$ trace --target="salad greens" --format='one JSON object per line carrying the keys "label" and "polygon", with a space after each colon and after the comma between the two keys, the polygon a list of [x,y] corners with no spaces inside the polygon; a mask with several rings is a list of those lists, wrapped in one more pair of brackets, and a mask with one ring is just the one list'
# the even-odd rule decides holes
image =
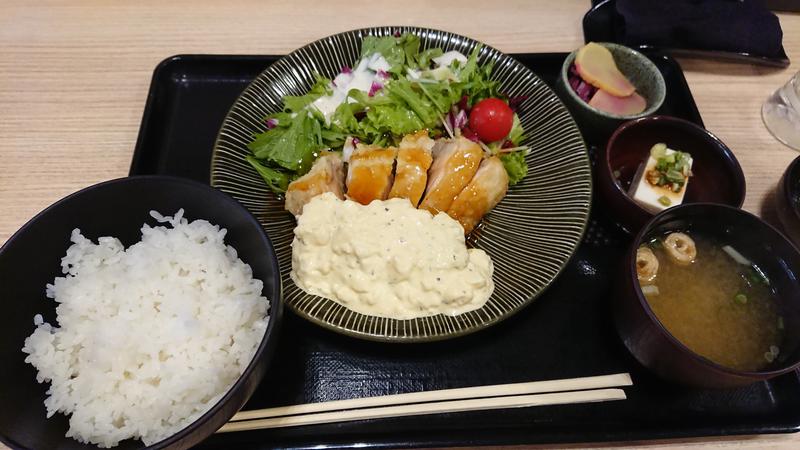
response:
{"label": "salad greens", "polygon": [[[525,156],[525,151],[515,151],[501,154],[500,158],[508,175],[510,185],[514,185],[523,179],[527,173],[527,165],[524,158]],[[524,136],[524,131],[520,123],[519,117],[515,114],[513,120],[512,128],[507,138],[511,145],[515,147],[520,146]]]}
{"label": "salad greens", "polygon": [[508,175],[510,185],[514,185],[523,179],[527,173],[527,165],[524,158],[526,154],[522,151],[516,151],[501,154],[500,159]]}
{"label": "salad greens", "polygon": [[[420,38],[412,34],[382,37],[370,36],[364,37],[357,71],[369,65],[372,84],[368,91],[354,88],[342,93],[343,85],[336,82],[342,79],[352,79],[353,69],[344,68],[334,81],[318,75],[313,86],[304,96],[284,96],[284,110],[264,118],[268,130],[255,135],[248,147],[253,154],[246,159],[259,173],[273,192],[283,193],[291,181],[307,173],[314,161],[324,149],[340,150],[349,136],[360,142],[383,146],[396,145],[405,134],[427,128],[433,137],[460,132],[466,124],[466,110],[481,100],[492,97],[502,98],[497,81],[491,79],[492,64],[478,66],[479,45],[465,58],[453,58],[446,67],[433,62],[445,54],[438,48],[420,50]],[[503,142],[481,143],[486,151],[499,153],[512,185],[522,179],[528,170],[523,156],[527,150],[519,146],[524,132],[515,113],[512,130]],[[328,111],[319,105],[330,106],[330,99],[335,98],[337,88],[341,93],[341,101]],[[465,128],[463,136],[477,141],[477,136]]]}

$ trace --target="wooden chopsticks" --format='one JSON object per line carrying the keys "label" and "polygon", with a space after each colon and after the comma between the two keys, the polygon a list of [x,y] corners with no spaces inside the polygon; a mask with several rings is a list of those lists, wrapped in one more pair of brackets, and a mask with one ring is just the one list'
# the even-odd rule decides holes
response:
{"label": "wooden chopsticks", "polygon": [[370,419],[443,413],[537,406],[561,404],[595,402],[626,399],[623,389],[601,389],[593,390],[538,394],[482,399],[461,400],[371,408],[269,418],[230,422],[222,427],[218,432],[229,432],[339,422]]}
{"label": "wooden chopsticks", "polygon": [[627,398],[623,390],[609,388],[633,385],[628,373],[610,375],[485,386],[420,392],[307,404],[239,412],[217,432],[229,432],[381,418],[495,409],[620,400]]}

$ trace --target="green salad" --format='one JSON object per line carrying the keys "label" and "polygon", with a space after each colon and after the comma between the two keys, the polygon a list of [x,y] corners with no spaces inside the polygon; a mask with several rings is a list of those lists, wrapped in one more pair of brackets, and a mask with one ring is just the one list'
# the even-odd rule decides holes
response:
{"label": "green salad", "polygon": [[307,94],[300,96],[285,96],[283,111],[264,117],[266,130],[256,134],[248,146],[251,153],[247,158],[274,193],[284,193],[289,183],[307,172],[322,150],[340,150],[347,144],[361,143],[382,146],[397,145],[404,135],[426,128],[433,138],[461,135],[479,143],[487,153],[499,155],[509,176],[509,183],[513,185],[526,176],[527,168],[524,157],[528,149],[522,146],[523,132],[518,116],[509,105],[509,100],[499,90],[499,82],[491,80],[493,65],[478,65],[479,45],[468,56],[436,48],[421,50],[419,37],[412,34],[382,37],[368,36],[363,40],[360,58],[352,68],[344,67],[333,80],[317,75],[316,81]]}

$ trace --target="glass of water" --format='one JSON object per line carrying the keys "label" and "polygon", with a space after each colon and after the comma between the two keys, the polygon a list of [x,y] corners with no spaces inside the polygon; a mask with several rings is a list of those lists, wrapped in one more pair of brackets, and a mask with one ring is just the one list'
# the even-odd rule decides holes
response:
{"label": "glass of water", "polygon": [[783,86],[774,92],[765,102],[762,107],[762,118],[764,123],[773,136],[786,145],[800,151],[800,72],[798,72]]}

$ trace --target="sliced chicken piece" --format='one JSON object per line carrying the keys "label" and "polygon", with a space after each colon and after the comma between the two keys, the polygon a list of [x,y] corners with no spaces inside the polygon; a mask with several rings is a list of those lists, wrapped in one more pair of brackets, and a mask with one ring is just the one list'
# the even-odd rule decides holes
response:
{"label": "sliced chicken piece", "polygon": [[439,212],[446,212],[450,207],[456,197],[470,181],[477,171],[483,155],[483,151],[479,145],[463,137],[459,137],[451,140],[439,140],[433,148],[433,163],[428,174],[427,187],[424,198],[419,206],[435,214]]}
{"label": "sliced chicken piece", "polygon": [[302,212],[303,206],[316,196],[328,192],[333,192],[339,199],[344,199],[344,168],[341,156],[337,153],[328,152],[319,157],[314,163],[309,172],[289,184],[285,196],[285,209],[298,217]]}
{"label": "sliced chicken piece", "polygon": [[346,178],[347,196],[351,199],[365,205],[376,199],[385,200],[393,184],[393,169],[397,150],[394,146],[387,149],[364,146],[358,146],[350,156],[348,172]]}
{"label": "sliced chicken piece", "polygon": [[431,165],[432,161],[431,151],[435,143],[428,135],[428,131],[422,131],[415,134],[406,135],[400,143],[397,158],[394,183],[388,196],[390,198],[408,198],[415,207],[418,205],[427,184],[427,172]]}
{"label": "sliced chicken piece", "polygon": [[500,202],[507,192],[508,184],[508,175],[499,157],[494,156],[484,160],[470,182],[457,196],[446,213],[463,225],[465,234],[469,234],[485,214]]}

